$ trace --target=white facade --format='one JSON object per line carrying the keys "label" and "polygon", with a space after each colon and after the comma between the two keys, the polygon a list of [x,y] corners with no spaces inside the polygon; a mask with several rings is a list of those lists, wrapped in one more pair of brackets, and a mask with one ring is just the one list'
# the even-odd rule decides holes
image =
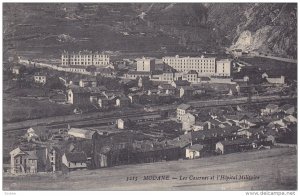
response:
{"label": "white facade", "polygon": [[184,130],[188,131],[192,129],[192,127],[195,123],[195,116],[191,115],[193,114],[188,113],[182,116],[182,130]]}
{"label": "white facade", "polygon": [[89,66],[93,65],[98,67],[99,66],[105,66],[109,64],[110,63],[110,59],[108,55],[102,54],[98,52],[94,52],[85,50],[86,51],[81,51],[77,53],[72,53],[64,52],[62,53],[61,60],[62,66],[70,66],[74,65],[83,66]]}
{"label": "white facade", "polygon": [[65,153],[62,157],[62,164],[64,164],[67,168],[72,169],[80,169],[88,167],[86,166],[88,165],[84,162],[77,162],[79,163],[68,161]]}
{"label": "white facade", "polygon": [[201,57],[180,57],[177,55],[174,57],[163,57],[163,62],[169,65],[175,69],[180,72],[187,72],[193,70],[195,70],[199,75],[206,76],[214,75],[215,73],[215,68],[216,58],[204,58],[203,56]]}
{"label": "white facade", "polygon": [[34,81],[37,83],[45,84],[46,82],[46,76],[41,75],[38,75],[34,76]]}
{"label": "white facade", "polygon": [[191,159],[201,158],[200,157],[200,152],[199,151],[188,148],[186,150],[186,158]]}
{"label": "white facade", "polygon": [[139,59],[135,60],[137,61],[137,71],[143,71],[147,72],[154,71],[155,67],[155,61],[154,59],[146,58],[141,58],[143,59]]}
{"label": "white facade", "polygon": [[214,75],[219,76],[231,76],[231,61],[228,59],[224,59],[222,60],[216,61],[216,74]]}

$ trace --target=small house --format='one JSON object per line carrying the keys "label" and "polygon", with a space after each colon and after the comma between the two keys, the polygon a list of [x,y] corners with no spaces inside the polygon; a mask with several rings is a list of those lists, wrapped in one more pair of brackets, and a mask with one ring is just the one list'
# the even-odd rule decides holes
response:
{"label": "small house", "polygon": [[178,106],[177,111],[177,118],[178,120],[182,120],[182,118],[188,111],[191,107],[190,105],[186,104],[182,104]]}
{"label": "small house", "polygon": [[91,78],[87,79],[80,79],[79,84],[80,87],[95,87],[97,86],[97,82],[96,78]]}
{"label": "small house", "polygon": [[253,142],[253,141],[246,138],[241,138],[239,139],[233,140],[229,140],[221,141],[217,143],[216,144],[216,152],[220,154],[227,154],[236,152],[240,152],[245,150],[249,150],[256,146]]}
{"label": "small house", "polygon": [[29,141],[45,141],[49,139],[51,135],[50,131],[44,126],[33,126],[35,127],[30,127],[27,131],[25,135],[26,139]]}
{"label": "small house", "polygon": [[286,104],[282,106],[281,105],[280,110],[286,114],[291,115],[295,112],[295,107],[294,106],[289,104]]}
{"label": "small house", "polygon": [[196,159],[202,157],[203,155],[202,156],[204,146],[199,144],[196,144],[191,146],[186,148],[186,158],[189,159]]}
{"label": "small house", "polygon": [[182,118],[182,130],[189,131],[193,128],[192,127],[195,123],[195,116],[190,113],[187,113],[183,115]]}
{"label": "small house", "polygon": [[191,98],[193,94],[194,90],[194,88],[190,86],[184,86],[180,87],[179,93],[179,97],[182,98]]}
{"label": "small house", "polygon": [[275,113],[279,111],[279,106],[275,104],[268,104],[265,108],[261,110],[261,114],[262,116],[266,115],[270,115]]}
{"label": "small house", "polygon": [[34,75],[34,82],[37,83],[42,84],[46,84],[46,75],[41,74],[38,74]]}
{"label": "small house", "polygon": [[38,158],[35,151],[24,151],[22,150],[18,147],[10,152],[11,160],[11,173],[14,174],[37,173],[38,167]]}
{"label": "small house", "polygon": [[68,135],[69,135],[76,138],[88,139],[92,139],[94,135],[94,134],[98,133],[96,131],[85,129],[76,128],[72,128],[68,131]]}
{"label": "small house", "polygon": [[85,153],[83,152],[67,152],[69,153],[64,153],[62,157],[62,163],[64,167],[64,169],[67,169],[67,171],[71,171],[81,169],[86,169],[87,167],[87,157]]}
{"label": "small house", "polygon": [[117,98],[116,101],[116,106],[119,107],[128,107],[129,106],[131,101],[128,97],[122,97],[124,96]]}

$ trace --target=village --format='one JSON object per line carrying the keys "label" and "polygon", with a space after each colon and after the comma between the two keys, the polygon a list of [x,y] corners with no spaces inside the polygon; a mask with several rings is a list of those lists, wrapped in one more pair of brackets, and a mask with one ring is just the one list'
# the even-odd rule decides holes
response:
{"label": "village", "polygon": [[[269,69],[262,69],[258,66],[252,65],[238,59],[244,54],[234,51],[224,59],[210,56],[185,57],[177,56],[158,58],[144,57],[111,61],[109,55],[90,51],[70,52],[63,51],[60,64],[49,64],[19,57],[5,72],[7,81],[16,83],[19,89],[34,89],[40,93],[23,95],[22,99],[41,100],[54,104],[58,107],[54,114],[58,119],[49,124],[43,123],[20,127],[24,134],[13,140],[8,153],[4,170],[7,175],[30,175],[38,173],[55,173],[60,172],[64,174],[78,170],[91,170],[122,165],[193,159],[203,159],[214,156],[223,156],[227,154],[286,147],[295,147],[297,142],[297,87],[296,80],[283,74],[274,73]],[[27,115],[22,120],[50,117],[44,114],[37,112],[32,115]],[[12,90],[6,89],[5,93],[10,94]],[[94,114],[91,118],[83,117]],[[71,118],[64,118],[67,114]]]}

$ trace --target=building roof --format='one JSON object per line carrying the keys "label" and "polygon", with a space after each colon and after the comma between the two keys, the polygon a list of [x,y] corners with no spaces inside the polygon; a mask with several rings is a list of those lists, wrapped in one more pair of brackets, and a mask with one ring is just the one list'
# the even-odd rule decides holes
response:
{"label": "building roof", "polygon": [[199,121],[196,121],[195,124],[195,126],[204,126],[208,124],[210,122],[208,121],[203,122]]}
{"label": "building roof", "polygon": [[37,155],[35,151],[25,151],[27,155],[27,158],[31,160],[37,160],[38,159]]}
{"label": "building roof", "polygon": [[186,91],[187,91],[191,90],[191,91],[195,89],[191,86],[181,86],[181,90],[182,89]]}
{"label": "building roof", "polygon": [[68,131],[69,136],[70,135],[77,134],[82,134],[84,135],[86,139],[92,139],[92,137],[95,133],[96,131],[86,129],[72,128]]}
{"label": "building roof", "polygon": [[268,104],[266,107],[266,109],[273,109],[273,110],[278,108],[278,105],[272,104]]}
{"label": "building roof", "polygon": [[241,144],[251,144],[253,141],[249,139],[245,138],[238,138],[240,139],[232,140],[220,141],[220,143],[224,146],[238,145]]}
{"label": "building roof", "polygon": [[71,162],[86,162],[87,158],[85,153],[83,152],[70,152],[65,154],[68,161]]}
{"label": "building roof", "polygon": [[167,90],[174,90],[175,88],[175,87],[169,84],[161,84],[157,87],[160,89]]}
{"label": "building roof", "polygon": [[85,79],[81,79],[80,81],[85,82],[97,82],[96,78],[83,78]]}
{"label": "building roof", "polygon": [[189,86],[190,84],[191,83],[186,80],[176,80],[178,81],[173,81],[176,85],[177,86]]}
{"label": "building roof", "polygon": [[130,71],[129,70],[128,75],[151,75],[151,72],[143,71]]}
{"label": "building roof", "polygon": [[191,70],[186,74],[197,74],[198,76],[198,74],[195,70]]}
{"label": "building roof", "polygon": [[209,81],[212,80],[208,77],[199,77],[201,81]]}
{"label": "building roof", "polygon": [[182,104],[178,106],[177,109],[179,109],[186,110],[190,108],[191,106],[187,104]]}
{"label": "building roof", "polygon": [[295,106],[288,104],[286,104],[282,106],[281,105],[281,109],[284,111],[288,110],[294,107]]}
{"label": "building roof", "polygon": [[189,149],[197,151],[201,151],[204,147],[204,146],[200,144],[197,144],[193,145],[187,148]]}

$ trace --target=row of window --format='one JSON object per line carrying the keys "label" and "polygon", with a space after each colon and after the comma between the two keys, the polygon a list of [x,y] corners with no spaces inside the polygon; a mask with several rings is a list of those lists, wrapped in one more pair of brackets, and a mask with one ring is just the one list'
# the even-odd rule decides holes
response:
{"label": "row of window", "polygon": [[62,55],[62,58],[94,58],[92,57],[97,58],[109,58],[108,55],[68,55],[70,56],[66,55]]}
{"label": "row of window", "polygon": [[201,60],[197,59],[163,59],[164,62],[215,62],[215,60],[209,59],[199,59]]}

